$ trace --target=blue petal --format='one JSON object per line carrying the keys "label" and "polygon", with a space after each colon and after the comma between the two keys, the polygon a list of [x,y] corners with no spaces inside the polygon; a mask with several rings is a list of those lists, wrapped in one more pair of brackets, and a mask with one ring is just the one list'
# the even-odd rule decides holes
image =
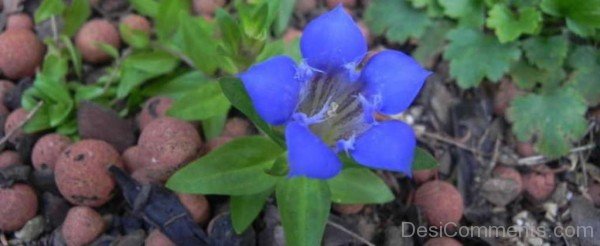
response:
{"label": "blue petal", "polygon": [[340,5],[329,12],[324,14],[310,22],[305,28],[301,40],[301,50],[303,57],[310,66],[323,71],[327,71],[342,68],[344,64],[360,61],[367,51],[367,44],[361,32],[356,24]]}
{"label": "blue petal", "polygon": [[259,115],[267,122],[276,125],[283,124],[289,119],[298,103],[301,83],[296,78],[296,67],[295,63],[291,58],[284,56],[276,56],[253,66],[239,76],[243,83]]}
{"label": "blue petal", "polygon": [[365,66],[360,77],[367,85],[366,90],[368,97],[380,96],[380,100],[379,111],[385,114],[397,114],[407,109],[418,94],[426,79],[431,73],[423,68],[411,57],[399,51],[387,50],[379,53],[372,58]]}
{"label": "blue petal", "polygon": [[398,121],[385,121],[375,125],[364,133],[356,138],[354,144],[354,148],[350,150],[350,154],[358,163],[371,168],[395,171],[399,171],[409,175],[411,174],[411,166],[416,145],[416,139],[413,129],[405,123]]}
{"label": "blue petal", "polygon": [[305,176],[310,178],[323,179],[331,178],[337,175],[342,168],[342,164],[334,152],[320,139],[316,136],[305,126],[297,122],[292,122],[287,125],[285,134],[286,136],[286,142],[288,149],[288,158],[290,169],[289,177],[300,176]]}

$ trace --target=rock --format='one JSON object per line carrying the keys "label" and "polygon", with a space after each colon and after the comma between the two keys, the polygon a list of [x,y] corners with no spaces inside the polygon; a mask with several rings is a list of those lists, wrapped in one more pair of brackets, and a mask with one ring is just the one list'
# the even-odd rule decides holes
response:
{"label": "rock", "polygon": [[47,169],[54,170],[55,165],[58,158],[65,148],[66,149],[72,142],[68,137],[55,133],[51,133],[53,134],[48,134],[39,139],[34,146],[32,152],[32,163],[35,169],[38,170]]}
{"label": "rock", "polygon": [[96,211],[88,207],[82,206],[78,206],[70,209],[61,228],[62,235],[69,246],[81,246],[86,245],[95,240],[99,236],[100,236],[105,229],[105,221]]}
{"label": "rock", "polygon": [[424,184],[416,190],[414,203],[422,209],[423,214],[430,226],[447,226],[447,228],[452,228],[451,223],[458,225],[463,214],[464,208],[462,196],[454,186],[444,181],[431,181]]}
{"label": "rock", "polygon": [[121,118],[115,110],[108,109],[88,101],[84,101],[79,103],[79,108],[77,114],[77,121],[79,134],[82,139],[96,139],[106,141],[115,147],[119,152],[123,152],[129,147],[135,144],[134,128],[132,122]]}

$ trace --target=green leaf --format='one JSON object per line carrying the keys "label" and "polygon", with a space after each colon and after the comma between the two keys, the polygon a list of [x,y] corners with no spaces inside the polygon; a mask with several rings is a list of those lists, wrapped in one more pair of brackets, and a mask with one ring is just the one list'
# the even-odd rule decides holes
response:
{"label": "green leaf", "polygon": [[230,202],[231,218],[234,230],[239,234],[243,233],[251,224],[256,218],[262,210],[269,196],[273,193],[273,189],[268,189],[260,193],[248,195],[237,196],[233,196],[230,198]]}
{"label": "green leaf", "polygon": [[532,89],[538,84],[546,85],[552,87],[558,86],[563,80],[566,76],[565,70],[560,67],[550,70],[541,69],[529,64],[524,60],[520,60],[511,66],[510,73],[511,77],[513,81],[519,88],[524,89]]}
{"label": "green leaf", "polygon": [[188,72],[174,78],[168,78],[168,80],[160,80],[154,81],[147,86],[143,88],[142,93],[144,96],[149,97],[160,95],[165,96],[176,99],[184,96],[190,91],[195,89],[203,84],[210,83],[215,82],[205,77],[201,72],[197,71],[191,71],[193,72]]}
{"label": "green leaf", "polygon": [[567,55],[568,49],[568,41],[564,36],[560,35],[561,36],[545,37],[532,37],[524,41],[523,44],[524,53],[530,62],[542,69],[550,70],[559,69],[562,65]]}
{"label": "green leaf", "polygon": [[420,37],[431,23],[425,12],[415,9],[405,0],[382,0],[378,1],[373,1],[366,10],[365,15],[365,22],[373,33],[377,35],[385,35],[386,38],[394,42],[402,43],[411,38],[416,38]]}
{"label": "green leaf", "polygon": [[437,160],[426,150],[417,147],[415,150],[414,159],[412,165],[412,169],[413,171],[424,170],[428,170],[436,168],[439,166]]}
{"label": "green leaf", "polygon": [[167,73],[173,70],[178,65],[178,59],[165,52],[159,51],[147,51],[133,54],[124,59],[122,66],[122,77],[117,90],[117,98],[125,98],[132,90],[147,80]]}
{"label": "green leaf", "polygon": [[215,14],[217,23],[222,37],[223,41],[224,48],[229,54],[236,55],[241,44],[241,31],[239,25],[233,17],[226,11],[222,9],[217,9]]}
{"label": "green leaf", "polygon": [[539,28],[540,24],[542,21],[542,15],[534,7],[528,7],[519,9],[518,13],[513,13],[505,4],[496,4],[489,12],[489,16],[486,23],[489,28],[493,28],[500,42],[503,43],[514,41],[523,34],[534,34]]}
{"label": "green leaf", "polygon": [[110,56],[115,59],[118,59],[119,57],[119,52],[116,47],[113,46],[105,43],[96,43],[97,46],[104,52]]}
{"label": "green leaf", "polygon": [[327,180],[327,183],[331,192],[331,200],[336,203],[345,204],[371,204],[386,203],[394,200],[394,195],[382,179],[367,168],[344,168],[340,174],[331,179]]}
{"label": "green leaf", "polygon": [[226,77],[219,80],[219,83],[224,94],[229,100],[233,106],[239,110],[245,115],[261,130],[270,137],[270,138],[281,146],[285,146],[285,142],[283,138],[282,134],[277,132],[259,116],[254,107],[242,83],[239,79],[230,77]]}
{"label": "green leaf", "polygon": [[271,187],[277,182],[278,178],[265,173],[265,171],[283,151],[277,144],[266,138],[257,136],[236,139],[211,152],[177,171],[167,182],[167,187],[178,192],[189,193],[232,195],[242,195],[255,194],[263,191]]}
{"label": "green leaf", "polygon": [[412,4],[412,6],[418,9],[426,9],[426,11],[429,17],[439,17],[443,15],[443,9],[441,5],[439,4],[437,0],[409,0]]}
{"label": "green leaf", "polygon": [[181,19],[176,31],[173,43],[181,52],[192,60],[196,68],[197,68],[206,74],[211,74],[215,72],[222,58],[217,52],[217,42],[212,37],[212,33],[208,25],[205,20],[197,18],[193,18],[187,14],[183,14],[178,17]]}
{"label": "green leaf", "polygon": [[285,235],[287,246],[321,245],[322,240],[331,205],[331,198],[327,183],[325,181],[306,178],[304,177],[297,177],[282,180],[277,184],[276,191],[276,197],[278,206]]}
{"label": "green leaf", "polygon": [[169,40],[175,33],[180,25],[182,24],[181,17],[188,17],[189,19],[190,13],[189,14],[190,6],[190,1],[180,0],[171,0],[167,1],[159,1],[158,11],[154,21],[154,27],[157,36],[159,40],[164,41]]}
{"label": "green leaf", "polygon": [[65,10],[63,17],[64,22],[63,32],[68,36],[73,36],[86,21],[91,14],[91,9],[89,4],[89,0],[72,0],[71,4]]}
{"label": "green leaf", "polygon": [[214,116],[223,115],[227,113],[231,105],[228,100],[222,92],[218,83],[207,83],[201,85],[193,91],[188,92],[181,98],[175,101],[168,111],[168,115],[188,121],[205,120],[209,119]]}
{"label": "green leaf", "polygon": [[530,94],[514,99],[508,111],[508,119],[513,122],[513,131],[520,141],[529,141],[532,137],[537,136],[536,147],[543,154],[551,158],[559,157],[568,153],[571,147],[571,142],[579,140],[585,134],[587,127],[587,122],[584,116],[587,109],[585,101],[577,92],[570,88],[557,88],[557,89],[545,92],[542,94]]}
{"label": "green leaf", "polygon": [[569,57],[569,66],[573,68],[574,70],[569,79],[568,84],[582,95],[586,100],[588,106],[594,106],[600,104],[600,62],[599,60],[600,56],[598,51],[599,50],[591,46],[577,46]]}
{"label": "green leaf", "polygon": [[66,7],[63,1],[64,0],[44,0],[38,8],[34,14],[35,23],[37,24],[49,19],[53,16],[60,16]]}
{"label": "green leaf", "polygon": [[36,113],[23,127],[23,131],[28,134],[50,129],[51,127],[49,123],[49,115],[48,108],[46,105],[42,105]]}
{"label": "green leaf", "polygon": [[[269,20],[269,2],[262,2],[255,4],[243,4],[240,2],[235,6],[239,12],[239,16],[241,21],[240,23],[242,30],[245,34],[247,36],[257,40],[266,40],[269,29],[270,25]],[[272,1],[275,2],[280,2],[278,1]]]}
{"label": "green leaf", "polygon": [[419,40],[416,50],[412,54],[414,58],[420,62],[424,66],[430,68],[434,66],[439,54],[443,52],[446,41],[446,35],[454,26],[448,21],[441,20],[443,21],[437,21],[434,25],[430,26],[427,30]]}
{"label": "green leaf", "polygon": [[520,51],[516,45],[512,44],[502,44],[494,37],[472,29],[460,28],[449,32],[448,37],[450,43],[444,54],[444,58],[450,61],[450,75],[456,79],[460,87],[465,88],[476,87],[485,78],[495,82],[497,81],[509,70],[511,63],[519,59],[520,55]]}
{"label": "green leaf", "polygon": [[223,114],[213,116],[207,119],[203,120],[202,121],[202,127],[205,138],[209,140],[213,139],[219,136],[220,136],[223,131],[224,127],[227,117],[227,112],[223,112]]}
{"label": "green leaf", "polygon": [[598,49],[592,46],[586,45],[588,46],[578,46],[574,48],[568,58],[568,66],[574,69],[584,67],[590,68],[593,67],[600,62],[600,53]]}
{"label": "green leaf", "polygon": [[289,25],[289,22],[291,18],[294,8],[296,4],[296,0],[282,0],[279,6],[279,8],[277,14],[278,14],[276,20],[274,24],[274,29],[277,36],[279,36],[285,32]]}
{"label": "green leaf", "polygon": [[443,8],[446,15],[459,21],[459,25],[467,27],[478,27],[482,26],[484,22],[485,12],[483,4],[481,0],[438,0],[438,2]]}
{"label": "green leaf", "polygon": [[540,7],[546,13],[554,16],[566,18],[568,28],[581,36],[590,36],[595,33],[595,29],[600,28],[600,0],[573,1],[571,0],[542,0]]}
{"label": "green leaf", "polygon": [[67,49],[68,52],[70,57],[71,62],[78,77],[82,77],[82,59],[81,55],[77,49],[76,49],[71,40],[68,36],[62,35],[61,35],[60,39]]}
{"label": "green leaf", "polygon": [[147,47],[150,43],[150,39],[149,35],[145,32],[140,30],[132,29],[127,25],[123,23],[122,22],[119,26],[120,35],[127,44],[137,49],[142,49]]}
{"label": "green leaf", "polygon": [[155,17],[158,13],[159,7],[159,3],[155,0],[129,0],[129,2],[136,11],[141,14],[144,15],[151,17]]}

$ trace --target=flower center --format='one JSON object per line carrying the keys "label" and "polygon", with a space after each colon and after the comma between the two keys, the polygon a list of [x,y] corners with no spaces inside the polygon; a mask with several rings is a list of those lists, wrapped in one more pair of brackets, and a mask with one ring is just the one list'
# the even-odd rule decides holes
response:
{"label": "flower center", "polygon": [[343,71],[332,75],[318,73],[306,82],[302,90],[300,101],[297,110],[305,122],[309,123],[309,127],[311,131],[322,139],[328,146],[335,147],[338,140],[347,140],[367,130],[370,125],[365,115],[365,110],[363,98],[361,94],[364,84],[359,81],[353,81],[347,71]]}

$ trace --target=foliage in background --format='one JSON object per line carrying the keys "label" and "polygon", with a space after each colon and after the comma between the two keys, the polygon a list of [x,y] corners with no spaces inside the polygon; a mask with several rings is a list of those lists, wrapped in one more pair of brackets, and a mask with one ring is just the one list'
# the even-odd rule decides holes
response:
{"label": "foliage in background", "polygon": [[432,66],[440,53],[449,62],[450,74],[461,88],[466,89],[477,87],[484,81],[497,82],[504,77],[510,78],[515,85],[526,93],[512,101],[507,117],[513,124],[513,131],[520,141],[535,141],[537,149],[544,155],[554,158],[568,154],[572,144],[585,135],[587,127],[585,113],[588,107],[596,106],[600,101],[600,59],[597,44],[600,40],[600,0],[573,1],[569,0],[451,0],[374,0],[365,12],[365,21],[374,34],[384,36],[388,41],[400,44],[410,41],[417,44],[413,55],[425,66]]}

